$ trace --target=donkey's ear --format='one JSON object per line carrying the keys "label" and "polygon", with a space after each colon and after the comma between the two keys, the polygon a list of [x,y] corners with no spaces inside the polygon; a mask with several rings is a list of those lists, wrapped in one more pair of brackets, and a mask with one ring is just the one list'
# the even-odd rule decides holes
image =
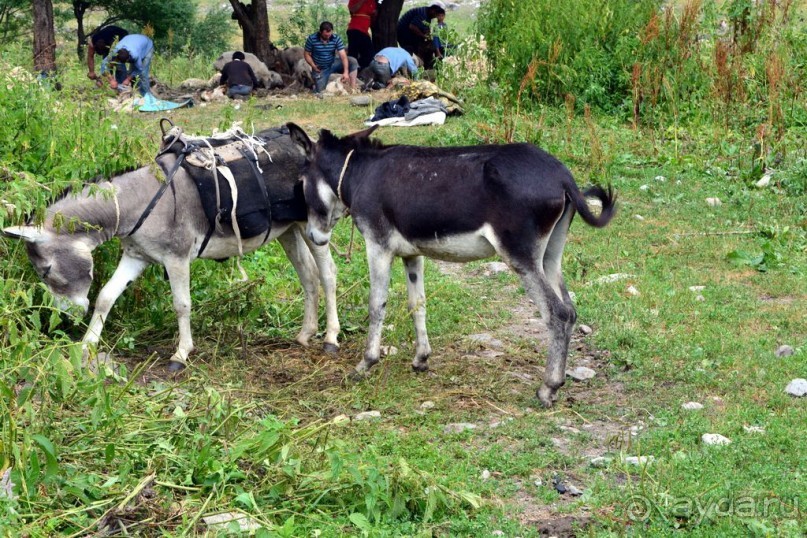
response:
{"label": "donkey's ear", "polygon": [[34,243],[43,241],[47,238],[47,234],[40,228],[32,226],[11,226],[13,227],[8,227],[2,230],[4,236],[16,239],[22,239],[30,243]]}
{"label": "donkey's ear", "polygon": [[373,125],[367,129],[348,135],[352,138],[368,138],[380,125]]}
{"label": "donkey's ear", "polygon": [[290,122],[286,124],[289,131],[291,139],[305,151],[306,155],[310,157],[313,152],[313,143],[304,130],[294,123]]}

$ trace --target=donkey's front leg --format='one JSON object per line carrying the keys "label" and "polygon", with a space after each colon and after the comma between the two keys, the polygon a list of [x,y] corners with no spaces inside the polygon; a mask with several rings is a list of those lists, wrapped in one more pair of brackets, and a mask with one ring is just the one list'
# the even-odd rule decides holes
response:
{"label": "donkey's front leg", "polygon": [[340,330],[340,325],[338,317],[336,293],[337,284],[336,273],[336,266],[332,256],[329,244],[321,246],[314,245],[303,233],[303,235],[314,257],[318,269],[319,277],[324,293],[326,313],[326,331],[324,339],[324,347],[326,352],[333,353],[337,352],[339,348],[338,337]]}
{"label": "donkey's front leg", "polygon": [[179,331],[179,342],[177,350],[170,359],[169,371],[173,372],[181,370],[185,367],[189,356],[194,347],[192,338],[190,320],[191,303],[190,288],[190,259],[173,259],[165,262],[165,268],[168,274],[173,298],[173,304],[177,318]]}
{"label": "donkey's front leg", "polygon": [[426,303],[424,277],[424,258],[420,256],[403,259],[407,275],[408,307],[413,319],[416,335],[416,353],[412,365],[414,371],[423,372],[428,370],[428,359],[431,353],[431,348],[429,343],[426,325]]}
{"label": "donkey's front leg", "polygon": [[115,302],[130,283],[140,276],[144,269],[148,266],[148,262],[130,255],[124,251],[121,259],[111,278],[104,286],[97,297],[93,314],[86,333],[83,339],[83,346],[85,362],[89,357],[89,346],[99,343],[105,321]]}
{"label": "donkey's front leg", "polygon": [[364,356],[355,369],[355,377],[361,378],[374,365],[379,362],[380,354],[381,337],[389,288],[391,266],[393,254],[371,240],[366,240],[366,248],[370,277],[369,322],[368,337]]}

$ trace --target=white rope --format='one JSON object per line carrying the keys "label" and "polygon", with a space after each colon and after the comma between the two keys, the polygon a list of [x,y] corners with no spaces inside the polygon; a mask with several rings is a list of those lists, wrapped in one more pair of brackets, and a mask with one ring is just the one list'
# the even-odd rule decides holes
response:
{"label": "white rope", "polygon": [[337,194],[338,198],[345,206],[347,205],[342,198],[341,189],[343,181],[348,165],[353,153],[354,153],[354,149],[351,149],[347,155],[345,161],[341,170],[338,182],[337,189]]}
{"label": "white rope", "polygon": [[119,230],[120,222],[121,215],[119,202],[116,190],[114,186],[111,182],[108,182],[111,188],[113,199],[115,206],[116,218],[115,229],[114,227],[113,237],[116,236]]}

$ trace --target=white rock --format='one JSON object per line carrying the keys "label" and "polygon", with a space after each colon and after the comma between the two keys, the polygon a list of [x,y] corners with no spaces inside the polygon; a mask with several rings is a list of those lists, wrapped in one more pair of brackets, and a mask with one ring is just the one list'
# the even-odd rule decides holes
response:
{"label": "white rock", "polygon": [[796,397],[804,397],[807,393],[807,379],[798,378],[791,381],[787,386],[785,390],[789,395]]}
{"label": "white rock", "polygon": [[446,433],[460,433],[467,430],[472,430],[477,428],[477,424],[467,423],[453,423],[445,426],[443,431]]}
{"label": "white rock", "polygon": [[488,480],[491,476],[491,472],[488,470],[486,469],[482,471],[481,475],[481,479],[484,480]]}
{"label": "white rock", "polygon": [[490,533],[494,536],[504,536],[504,532],[501,530],[495,530]]}
{"label": "white rock", "polygon": [[707,445],[719,446],[726,445],[730,444],[732,441],[722,435],[714,433],[707,433],[702,435],[702,442]]}
{"label": "white rock", "polygon": [[591,282],[593,284],[604,284],[611,283],[630,278],[631,278],[635,275],[624,273],[616,273],[607,275],[600,277],[596,279]]}
{"label": "white rock", "polygon": [[490,262],[483,264],[483,266],[485,275],[492,275],[509,272],[509,268],[506,263],[500,262]]}
{"label": "white rock", "polygon": [[579,327],[579,331],[584,335],[588,335],[592,334],[593,331],[591,327],[587,325],[580,325]]}
{"label": "white rock", "polygon": [[757,434],[764,434],[766,430],[762,427],[754,425],[749,426],[744,424],[743,429],[744,429],[746,433]]}
{"label": "white rock", "polygon": [[435,407],[435,403],[432,401],[424,401],[420,406],[420,408],[425,410],[427,409],[431,409]]}
{"label": "white rock", "polygon": [[705,199],[705,200],[707,204],[708,205],[712,207],[717,207],[722,205],[722,203],[720,199],[716,197],[709,197]]}
{"label": "white rock", "polygon": [[638,296],[641,294],[640,293],[637,288],[632,285],[630,285],[626,290],[628,294],[629,294],[633,296]]}
{"label": "white rock", "polygon": [[202,518],[206,525],[212,529],[223,531],[228,528],[230,523],[234,521],[238,524],[240,531],[245,532],[255,531],[263,526],[261,524],[245,514],[236,512],[228,512],[204,517]]}
{"label": "white rock", "polygon": [[585,381],[590,379],[596,376],[596,372],[590,368],[580,366],[566,372],[566,375],[576,381]]}
{"label": "white rock", "polygon": [[692,292],[700,292],[704,290],[705,288],[705,286],[701,285],[694,285],[696,286],[691,286],[687,289]]}
{"label": "white rock", "polygon": [[622,460],[625,464],[639,466],[644,466],[652,463],[656,460],[654,456],[625,456]]}
{"label": "white rock", "polygon": [[633,216],[635,217],[634,218],[639,221],[643,221],[646,219],[641,215],[637,214]]}
{"label": "white rock", "polygon": [[382,356],[390,356],[394,355],[398,353],[398,348],[394,346],[381,346],[381,348],[380,348]]}
{"label": "white rock", "polygon": [[537,479],[534,481],[534,485],[537,487],[539,487],[543,486],[543,483],[541,479]]}
{"label": "white rock", "polygon": [[793,347],[788,345],[782,345],[775,351],[775,356],[779,358],[788,357],[793,355],[795,351]]}
{"label": "white rock", "polygon": [[592,467],[601,468],[606,467],[612,460],[612,458],[601,456],[590,459],[589,463]]}
{"label": "white rock", "polygon": [[769,186],[771,179],[771,178],[770,174],[764,174],[755,184],[755,186],[759,188],[763,188]]}
{"label": "white rock", "polygon": [[660,182],[665,182],[666,180],[665,176],[659,175],[654,178],[654,180]]}
{"label": "white rock", "polygon": [[594,207],[602,207],[602,202],[598,199],[590,199],[588,200],[587,201],[588,205]]}
{"label": "white rock", "polygon": [[501,341],[495,338],[491,335],[486,333],[481,333],[468,336],[468,338],[472,343],[484,345],[496,349],[501,349],[505,346]]}
{"label": "white rock", "polygon": [[374,410],[365,412],[359,413],[354,417],[355,422],[356,421],[369,420],[380,419],[381,415],[380,411]]}
{"label": "white rock", "polygon": [[694,410],[699,410],[704,408],[703,404],[702,404],[698,402],[691,401],[683,404],[681,406],[682,409],[691,411]]}
{"label": "white rock", "polygon": [[704,296],[700,294],[698,294],[695,298],[695,300],[699,302],[703,302],[706,300]]}

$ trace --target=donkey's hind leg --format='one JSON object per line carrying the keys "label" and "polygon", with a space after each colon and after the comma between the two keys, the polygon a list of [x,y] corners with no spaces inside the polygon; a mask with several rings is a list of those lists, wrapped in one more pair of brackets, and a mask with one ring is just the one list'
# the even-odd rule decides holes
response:
{"label": "donkey's hind leg", "polygon": [[177,349],[170,359],[169,371],[174,372],[184,369],[187,363],[187,359],[194,348],[191,330],[190,318],[191,310],[190,279],[190,258],[174,258],[166,261],[164,265],[168,276],[172,292],[173,304],[177,318],[179,330],[179,341]]}
{"label": "donkey's hind leg", "polygon": [[426,303],[424,279],[424,257],[418,256],[403,259],[407,275],[408,307],[413,320],[416,336],[416,353],[412,365],[413,371],[423,372],[428,370],[428,359],[431,353],[431,349],[428,338],[426,323]]}
{"label": "donkey's hind leg", "polygon": [[317,277],[317,268],[313,257],[297,227],[293,226],[277,238],[292,264],[300,280],[304,294],[304,315],[301,329],[295,340],[302,345],[308,347],[310,339],[317,333],[317,317],[319,285]]}
{"label": "donkey's hind leg", "polygon": [[[131,282],[138,278],[149,264],[142,259],[131,256],[124,251],[120,261],[111,278],[102,288],[96,300],[93,314],[83,341],[85,360],[89,358],[89,351],[88,346],[97,344],[100,340],[105,321],[115,302]],[[93,364],[87,364],[92,368]]]}
{"label": "donkey's hind leg", "polygon": [[570,333],[569,327],[573,326],[576,317],[576,313],[572,304],[556,294],[543,272],[539,270],[533,270],[528,272],[519,273],[528,296],[538,306],[544,321],[550,333],[550,341],[543,383],[537,392],[538,398],[545,407],[551,407],[556,396],[557,390],[565,383],[565,373]]}

